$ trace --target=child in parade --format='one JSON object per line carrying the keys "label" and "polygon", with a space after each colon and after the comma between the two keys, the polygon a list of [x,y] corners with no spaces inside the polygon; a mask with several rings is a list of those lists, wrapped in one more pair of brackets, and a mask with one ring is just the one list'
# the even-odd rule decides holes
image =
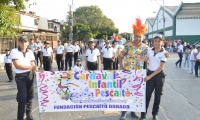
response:
{"label": "child in parade", "polygon": [[82,65],[82,59],[81,58],[77,58],[76,63],[76,64],[73,69],[75,71],[79,71],[84,70],[84,67]]}
{"label": "child in parade", "polygon": [[163,88],[165,80],[165,75],[163,71],[164,70],[164,66],[166,61],[167,60],[165,55],[166,51],[162,48],[163,42],[164,44],[163,35],[159,34],[154,39],[154,46],[153,48],[149,48],[147,53],[147,57],[145,59],[146,63],[148,60],[149,64],[149,69],[148,67],[147,75],[144,79],[146,82],[146,111],[147,111],[151,97],[153,91],[155,90],[155,95],[153,107],[152,111],[153,119],[154,120],[158,120],[157,114],[158,116],[159,107],[161,99],[161,95],[163,94]]}

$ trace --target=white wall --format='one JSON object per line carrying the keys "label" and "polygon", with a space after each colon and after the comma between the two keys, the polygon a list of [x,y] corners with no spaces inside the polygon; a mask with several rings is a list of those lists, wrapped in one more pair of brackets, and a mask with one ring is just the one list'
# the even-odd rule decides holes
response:
{"label": "white wall", "polygon": [[[158,22],[158,30],[163,29],[163,10],[160,10],[159,14],[158,12],[158,18],[157,16]],[[167,27],[171,27],[173,24],[173,20],[165,11],[165,29]]]}
{"label": "white wall", "polygon": [[33,17],[32,17],[25,15],[20,14],[21,20],[22,25],[21,26],[22,29],[31,30],[37,30],[38,28],[37,24],[36,26],[35,24],[35,20],[34,22],[35,18]]}
{"label": "white wall", "polygon": [[173,30],[167,30],[169,31],[165,31],[165,36],[172,36],[173,34]]}
{"label": "white wall", "polygon": [[38,27],[39,29],[43,29],[48,30],[48,19],[43,17],[40,17],[38,21]]}
{"label": "white wall", "polygon": [[148,20],[146,20],[145,25],[149,26],[148,27],[147,33],[153,32],[152,31],[152,27]]}
{"label": "white wall", "polygon": [[176,35],[200,35],[200,19],[176,19]]}

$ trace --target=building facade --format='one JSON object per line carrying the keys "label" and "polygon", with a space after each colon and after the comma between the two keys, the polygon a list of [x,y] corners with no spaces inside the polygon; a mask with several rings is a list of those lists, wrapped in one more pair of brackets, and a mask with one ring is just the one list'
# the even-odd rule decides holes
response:
{"label": "building facade", "polygon": [[[166,41],[168,39],[172,40],[179,39],[190,42],[190,44],[193,44],[195,42],[200,41],[200,3],[182,3],[178,6],[165,6],[165,37]],[[164,23],[163,16],[163,7],[160,7],[159,11],[157,13],[156,17],[148,17],[145,22],[145,23],[148,27],[148,30],[145,36],[146,39],[152,40],[155,36],[157,33],[163,34],[163,21]]]}

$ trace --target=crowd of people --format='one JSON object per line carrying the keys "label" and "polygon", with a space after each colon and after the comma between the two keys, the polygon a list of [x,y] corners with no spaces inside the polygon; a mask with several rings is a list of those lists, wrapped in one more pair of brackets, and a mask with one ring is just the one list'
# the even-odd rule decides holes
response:
{"label": "crowd of people", "polygon": [[[17,120],[23,120],[24,114],[26,113],[27,120],[34,120],[31,114],[32,103],[33,93],[33,84],[35,73],[43,66],[44,71],[52,71],[52,64],[54,60],[57,62],[57,66],[59,71],[76,70],[119,70],[140,70],[144,69],[145,64],[148,62],[147,75],[144,79],[146,83],[146,111],[147,111],[150,101],[152,93],[155,89],[155,95],[153,107],[152,112],[153,120],[158,120],[158,114],[161,97],[163,93],[163,89],[165,78],[164,67],[168,57],[169,57],[168,46],[172,46],[170,41],[165,42],[166,46],[167,47],[163,48],[164,42],[163,35],[159,34],[154,37],[153,44],[151,48],[146,44],[142,42],[148,26],[142,24],[140,19],[136,17],[136,22],[133,26],[134,41],[127,43],[121,51],[117,46],[117,42],[114,40],[111,46],[109,41],[103,41],[99,42],[98,47],[95,47],[94,39],[90,39],[87,44],[80,42],[76,41],[72,44],[69,40],[66,45],[62,45],[60,40],[57,40],[58,44],[56,47],[55,51],[51,48],[48,41],[41,43],[38,37],[29,41],[26,36],[21,36],[19,39],[19,47],[11,50],[6,49],[5,64],[5,68],[8,75],[9,81],[13,81],[12,68],[12,62],[15,68],[14,70],[16,75],[15,79],[17,86],[18,93],[17,94],[18,109],[17,116]],[[191,74],[195,67],[195,75],[198,76],[197,69],[200,65],[200,46],[197,50],[194,45],[192,51],[187,45],[184,51],[184,43],[182,42],[178,47],[178,54],[180,59],[174,64],[181,66],[183,53],[185,56],[185,60],[184,67],[189,67],[189,58],[191,62]],[[146,120],[146,116],[147,112],[141,112],[141,116],[139,117],[134,113],[136,112],[131,112],[131,117],[142,120]],[[126,110],[121,112],[120,120],[126,120]],[[82,64],[82,60],[79,56],[84,53],[85,51],[85,68]],[[103,64],[103,68],[101,68],[101,64]],[[73,64],[72,59],[74,62]]]}

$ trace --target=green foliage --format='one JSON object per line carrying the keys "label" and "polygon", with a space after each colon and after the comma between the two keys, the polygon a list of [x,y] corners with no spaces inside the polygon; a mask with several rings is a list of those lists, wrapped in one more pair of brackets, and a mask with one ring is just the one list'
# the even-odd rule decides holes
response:
{"label": "green foliage", "polygon": [[131,40],[130,39],[132,35],[132,33],[120,33],[121,36],[127,40]]}
{"label": "green foliage", "polygon": [[73,28],[73,39],[76,40],[81,41],[89,38],[90,36],[91,31],[89,26],[79,23],[75,24],[75,26]]}
{"label": "green foliage", "polygon": [[[17,11],[25,9],[25,4],[23,3],[30,1],[28,0],[0,0],[0,35],[5,36],[9,36],[13,37],[14,36],[20,31],[19,26],[21,25],[20,22],[20,15],[17,14]],[[36,5],[36,3],[32,3],[28,5],[30,6],[29,7],[31,6],[29,5]]]}
{"label": "green foliage", "polygon": [[16,15],[16,9],[14,7],[1,4],[0,5],[0,35],[7,36],[13,36],[17,34],[18,31],[19,33],[19,29],[18,28],[20,24],[20,17],[17,13]]}
{"label": "green foliage", "polygon": [[[87,39],[94,36],[92,35],[94,34],[92,34],[89,26],[79,23],[76,23],[73,27],[73,39],[76,40],[81,41]],[[68,25],[62,32],[62,37],[65,38],[69,38],[70,28]]]}
{"label": "green foliage", "polygon": [[74,20],[76,25],[76,23],[81,23],[87,25],[88,25],[91,30],[92,34],[91,32],[90,37],[102,38],[107,39],[107,35],[108,36],[114,35],[112,34],[119,31],[115,28],[114,23],[112,20],[106,17],[98,6],[82,6],[84,7],[80,7],[75,10],[74,15],[75,20]]}

